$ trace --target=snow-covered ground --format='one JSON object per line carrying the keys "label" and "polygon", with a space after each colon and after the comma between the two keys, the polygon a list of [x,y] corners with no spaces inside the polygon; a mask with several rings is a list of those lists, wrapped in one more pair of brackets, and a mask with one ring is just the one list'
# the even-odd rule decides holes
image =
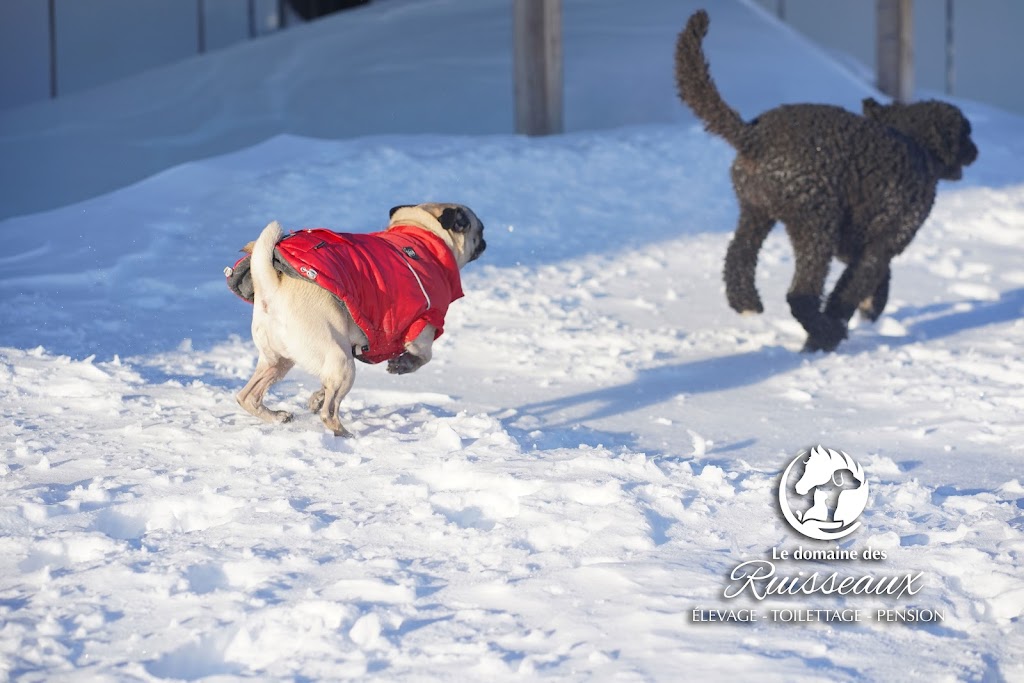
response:
{"label": "snow-covered ground", "polygon": [[[1024,365],[1019,350],[1024,342],[1024,120],[965,102],[982,156],[960,183],[944,184],[930,220],[895,267],[890,307],[877,325],[860,324],[835,354],[801,355],[802,333],[785,306],[792,253],[781,229],[769,237],[758,269],[765,314],[741,318],[726,307],[719,270],[737,212],[727,176],[732,151],[704,133],[675,99],[671,81],[671,41],[695,3],[565,2],[576,19],[568,92],[573,133],[531,140],[475,127],[478,110],[442,88],[422,88],[415,98],[427,112],[452,111],[451,135],[430,127],[341,140],[282,134],[230,154],[181,163],[128,187],[77,204],[0,222],[7,243],[0,274],[0,673],[20,680],[535,680],[1024,680]],[[363,365],[342,414],[355,439],[336,439],[301,410],[315,380],[294,371],[269,399],[301,414],[287,426],[260,425],[233,402],[256,360],[247,329],[251,308],[228,292],[220,270],[274,217],[290,228],[379,229],[391,205],[427,200],[464,201],[485,220],[488,251],[464,272],[465,299],[454,304],[431,364],[402,378]],[[922,575],[920,592],[901,599],[859,596],[724,597],[734,566],[780,551],[837,546],[800,539],[775,510],[780,473],[800,449],[820,442],[846,451],[865,467],[872,491],[860,528],[839,546],[886,553],[879,562],[775,561],[780,573]],[[852,108],[869,92],[799,38],[749,6],[722,2],[711,7],[710,61],[725,94],[748,117],[782,100],[833,101]],[[318,41],[362,15],[366,34],[383,26],[404,35],[428,14],[438,26],[507,27],[503,10],[471,0],[432,0],[414,5],[391,0],[377,13],[352,13],[264,41],[291,59],[287,73],[311,80],[280,88],[314,92],[324,59]],[[138,174],[176,145],[158,129],[186,124],[173,106],[146,122],[137,80],[35,110],[40,128],[87,113],[109,99],[150,136],[137,158],[109,126],[109,157],[96,156],[96,175]],[[862,609],[860,623],[700,623],[692,611],[755,609]],[[248,45],[211,57],[212,71],[242,85],[262,79],[258,48]],[[883,623],[876,608],[941,610],[942,623]],[[504,43],[467,38],[484,70],[508,66]],[[385,40],[376,54],[354,44],[365,64],[404,64]],[[492,123],[509,117],[510,97],[474,103]],[[42,138],[25,112],[18,144],[26,151]],[[194,73],[183,66],[157,75],[171,84]],[[490,74],[464,88],[503,88]],[[431,72],[410,69],[394,77],[403,84]],[[227,127],[247,125],[242,104]],[[82,149],[66,137],[68,162]]]}

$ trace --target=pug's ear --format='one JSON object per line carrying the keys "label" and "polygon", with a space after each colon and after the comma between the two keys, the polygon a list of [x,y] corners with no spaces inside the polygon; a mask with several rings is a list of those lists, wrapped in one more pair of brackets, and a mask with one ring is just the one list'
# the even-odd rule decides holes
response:
{"label": "pug's ear", "polygon": [[409,208],[415,205],[397,205],[399,206],[392,207],[389,212],[389,218],[393,217],[398,210],[402,208]]}
{"label": "pug's ear", "polygon": [[438,219],[439,222],[444,229],[452,231],[456,233],[465,233],[470,227],[470,221],[463,210],[459,208],[449,208],[444,209]]}

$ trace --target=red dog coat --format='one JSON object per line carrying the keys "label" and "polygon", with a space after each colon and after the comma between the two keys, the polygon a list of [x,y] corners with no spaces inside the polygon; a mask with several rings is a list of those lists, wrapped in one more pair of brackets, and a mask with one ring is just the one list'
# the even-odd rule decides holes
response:
{"label": "red dog coat", "polygon": [[[330,292],[343,302],[368,340],[366,346],[356,350],[356,357],[366,362],[376,363],[393,358],[404,352],[406,343],[416,338],[428,323],[436,328],[435,339],[442,334],[445,315],[451,302],[463,296],[459,270],[451,250],[440,237],[419,227],[398,225],[384,232],[365,234],[336,233],[325,229],[307,229],[286,236],[275,246],[274,267],[283,273],[313,282]],[[248,275],[247,255],[228,274],[228,286],[249,302],[240,280]]]}

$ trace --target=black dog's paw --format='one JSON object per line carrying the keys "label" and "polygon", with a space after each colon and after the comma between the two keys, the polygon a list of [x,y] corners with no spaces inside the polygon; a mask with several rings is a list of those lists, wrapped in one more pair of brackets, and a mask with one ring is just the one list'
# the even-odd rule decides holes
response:
{"label": "black dog's paw", "polygon": [[875,302],[875,297],[870,297],[861,302],[861,303],[858,307],[858,311],[863,318],[870,322],[876,322],[881,315],[884,309],[884,305],[880,306]]}
{"label": "black dog's paw", "polygon": [[808,353],[819,351],[830,352],[836,349],[841,342],[847,337],[847,327],[845,322],[830,318],[824,318],[822,323],[813,333],[809,334],[802,351]]}
{"label": "black dog's paw", "polygon": [[420,358],[407,352],[388,360],[387,370],[389,373],[398,375],[411,373],[420,368],[425,362]]}
{"label": "black dog's paw", "polygon": [[859,308],[860,316],[867,321],[872,323],[876,322],[881,315],[882,311],[871,307]]}
{"label": "black dog's paw", "polygon": [[734,310],[742,315],[757,315],[763,313],[763,305],[758,301],[755,305],[751,305],[739,307],[734,307]]}
{"label": "black dog's paw", "polygon": [[756,292],[740,294],[727,291],[727,297],[729,305],[735,312],[745,315],[763,313],[763,306],[761,301]]}

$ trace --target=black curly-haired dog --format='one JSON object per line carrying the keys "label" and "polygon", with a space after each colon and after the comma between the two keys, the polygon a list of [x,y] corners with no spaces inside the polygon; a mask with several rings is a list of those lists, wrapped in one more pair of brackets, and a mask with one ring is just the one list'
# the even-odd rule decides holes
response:
{"label": "black curly-haired dog", "polygon": [[[832,350],[846,337],[848,322],[857,308],[869,320],[877,319],[887,303],[891,259],[905,249],[930,212],[939,179],[957,180],[978,155],[969,123],[957,107],[940,101],[883,105],[870,98],[863,101],[863,117],[835,106],[812,104],[783,105],[768,111],[747,123],[722,98],[710,76],[701,44],[710,20],[703,9],[692,15],[678,37],[675,58],[676,79],[680,97],[705,124],[706,130],[722,137],[738,151],[730,172],[740,207],[739,223],[726,255],[724,274],[729,305],[740,313],[760,313],[763,309],[755,284],[756,261],[764,239],[778,220],[784,224],[795,253],[796,269],[787,297],[792,313],[808,333],[804,351]],[[822,308],[824,283],[833,256],[848,265]]]}

